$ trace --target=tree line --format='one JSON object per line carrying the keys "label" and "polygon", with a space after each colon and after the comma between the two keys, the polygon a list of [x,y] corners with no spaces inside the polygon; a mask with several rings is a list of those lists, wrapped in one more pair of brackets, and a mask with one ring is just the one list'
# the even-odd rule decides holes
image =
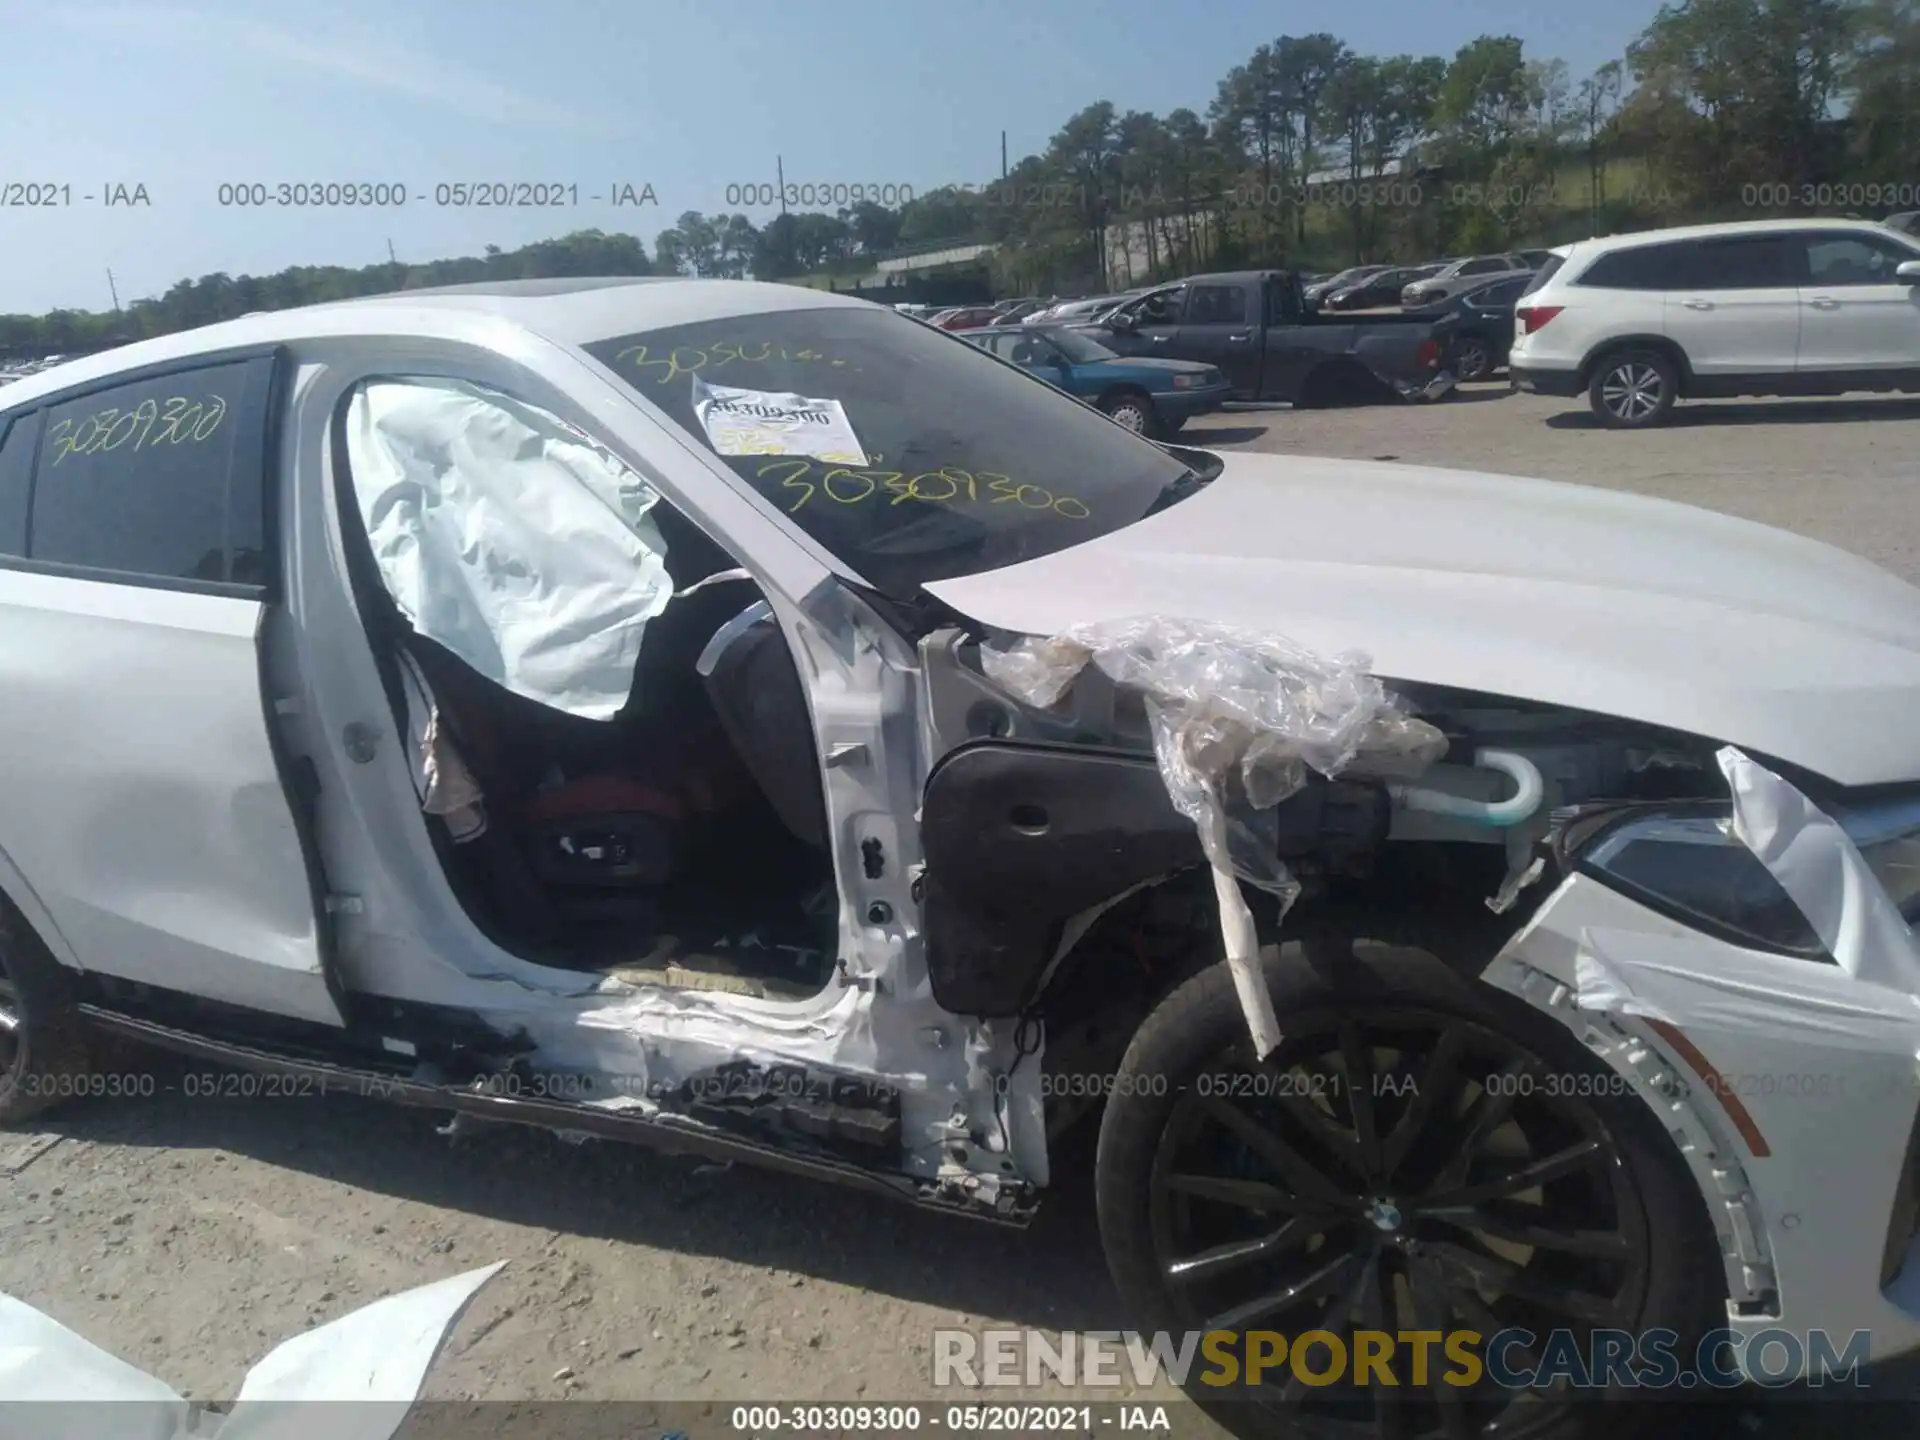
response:
{"label": "tree line", "polygon": [[758,227],[742,215],[686,214],[656,237],[652,257],[633,235],[584,231],[508,251],[414,265],[298,267],[264,277],[208,275],[118,311],[0,317],[0,346],[74,349],[157,334],[244,313],[422,286],[530,276],[673,273],[772,279],[870,272],[875,258],[900,249],[966,242],[991,243],[996,284],[1013,292],[1093,287],[1234,265],[1322,266],[1551,243],[1583,235],[1710,219],[1920,210],[1920,0],[1677,0],[1664,6],[1622,56],[1579,78],[1560,60],[1529,55],[1518,37],[1479,36],[1450,56],[1361,56],[1331,32],[1279,37],[1221,78],[1204,111],[1182,107],[1162,116],[1097,101],[1070,117],[1044,147],[989,184],[940,187],[892,209],[869,201],[833,212],[785,213]]}

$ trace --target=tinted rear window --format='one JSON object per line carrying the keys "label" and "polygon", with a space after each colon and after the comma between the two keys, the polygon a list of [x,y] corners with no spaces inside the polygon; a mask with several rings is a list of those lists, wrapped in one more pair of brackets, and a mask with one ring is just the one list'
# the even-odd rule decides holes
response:
{"label": "tinted rear window", "polygon": [[1706,241],[1692,248],[1682,265],[1682,288],[1712,289],[1779,288],[1796,285],[1788,239],[1776,233]]}
{"label": "tinted rear window", "polygon": [[264,357],[170,373],[96,391],[47,408],[32,500],[31,559],[113,572],[166,579],[257,585],[265,582],[266,435],[272,360]]}
{"label": "tinted rear window", "polygon": [[724,463],[808,535],[883,592],[908,599],[927,583],[1037,558],[1137,522],[1186,472],[1186,465],[1077,400],[989,357],[975,346],[877,308],[832,306],[745,315],[615,337],[584,348],[716,455],[721,448],[696,409],[696,386],[744,389],[748,416],[805,398],[829,423],[843,418],[865,462],[820,458],[793,447],[811,442],[767,435],[765,450],[741,454],[759,441],[730,440]]}
{"label": "tinted rear window", "polygon": [[1576,282],[1583,286],[1643,290],[1713,290],[1784,287],[1794,284],[1786,242],[1781,235],[1767,234],[1663,243],[1614,251],[1598,259]]}
{"label": "tinted rear window", "polygon": [[1593,262],[1574,282],[1584,287],[1642,290],[1662,290],[1676,287],[1683,263],[1683,254],[1689,247],[1679,244],[1657,244],[1619,249],[1606,253]]}
{"label": "tinted rear window", "polygon": [[1564,257],[1557,255],[1550,255],[1518,293],[1523,296],[1533,293],[1546,285],[1565,263]]}

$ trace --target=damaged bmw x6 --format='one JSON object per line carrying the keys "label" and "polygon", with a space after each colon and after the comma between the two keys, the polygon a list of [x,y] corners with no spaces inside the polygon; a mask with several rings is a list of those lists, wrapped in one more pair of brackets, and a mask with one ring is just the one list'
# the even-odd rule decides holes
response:
{"label": "damaged bmw x6", "polygon": [[[1722,516],[1599,490],[1388,465],[1214,454],[1146,442],[1006,363],[873,304],[743,281],[566,281],[431,290],[246,318],[63,365],[6,389],[0,446],[0,1118],[18,1120],[83,1083],[102,1033],[450,1111],[762,1163],[1005,1224],[1030,1216],[1076,1123],[1096,1125],[1098,1227],[1134,1327],[1180,1330],[1872,1330],[1876,1357],[1920,1344],[1916,1192],[1920,962],[1909,926],[1920,884],[1920,592],[1840,551]],[[1274,1382],[1231,1397],[1246,1433],[1368,1425],[1379,1397],[1402,1434],[1578,1424],[1569,1394],[1382,1383],[1374,1396]]]}

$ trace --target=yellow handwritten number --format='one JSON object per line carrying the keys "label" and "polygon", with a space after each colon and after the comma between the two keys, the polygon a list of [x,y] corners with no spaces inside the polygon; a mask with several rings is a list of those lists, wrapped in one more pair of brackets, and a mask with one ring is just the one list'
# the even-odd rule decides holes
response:
{"label": "yellow handwritten number", "polygon": [[810,481],[803,478],[812,467],[812,461],[802,459],[781,461],[761,466],[756,470],[756,478],[764,480],[783,470],[787,472],[780,482],[782,488],[804,490],[803,494],[789,508],[789,514],[799,511],[812,497],[815,488]]}

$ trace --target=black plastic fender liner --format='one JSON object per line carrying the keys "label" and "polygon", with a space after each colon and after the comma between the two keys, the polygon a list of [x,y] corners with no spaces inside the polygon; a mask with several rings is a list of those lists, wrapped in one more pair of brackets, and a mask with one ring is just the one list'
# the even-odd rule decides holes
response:
{"label": "black plastic fender liner", "polygon": [[1152,756],[1070,745],[986,740],[962,746],[943,758],[928,779],[920,829],[925,868],[922,904],[931,985],[936,1000],[951,1013],[991,1017],[1016,1015],[1031,1001],[1068,919],[1143,882],[1207,863],[1193,823],[1174,809]]}

